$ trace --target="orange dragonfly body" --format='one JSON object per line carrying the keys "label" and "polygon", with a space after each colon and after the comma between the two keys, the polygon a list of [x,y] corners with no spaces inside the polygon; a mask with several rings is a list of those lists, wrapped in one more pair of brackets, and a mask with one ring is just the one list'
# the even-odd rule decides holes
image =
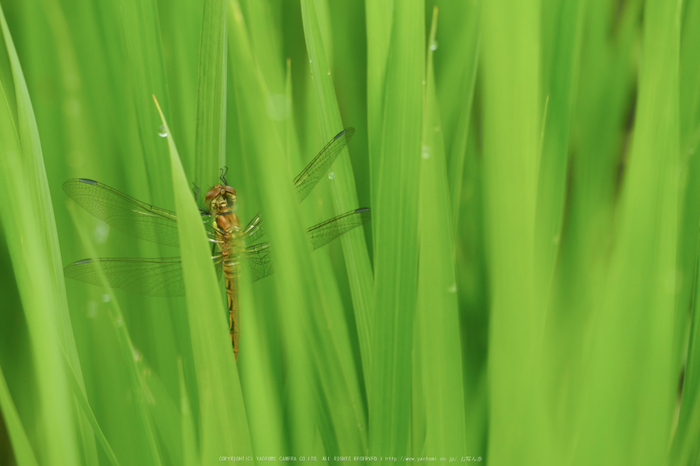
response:
{"label": "orange dragonfly body", "polygon": [[[200,208],[209,240],[213,244],[212,256],[219,279],[223,275],[226,288],[230,332],[234,355],[238,358],[240,327],[238,296],[238,279],[241,273],[248,273],[254,282],[274,272],[268,242],[258,242],[263,235],[261,215],[257,215],[243,228],[236,213],[236,191],[228,185],[223,172],[221,182],[209,190],[205,197],[206,208]],[[179,246],[176,213],[138,200],[106,185],[90,179],[81,178],[65,181],[63,190],[80,205],[93,215],[114,227],[142,239],[171,246]],[[112,287],[150,296],[183,296],[185,291],[180,257],[164,258],[105,258],[80,260],[64,267],[64,276],[100,286],[98,266]],[[355,131],[349,127],[334,137],[293,181],[299,200],[305,199],[321,178],[329,169]],[[307,234],[315,250],[345,233],[369,221],[370,213],[369,208],[360,208],[345,213],[309,228]]]}

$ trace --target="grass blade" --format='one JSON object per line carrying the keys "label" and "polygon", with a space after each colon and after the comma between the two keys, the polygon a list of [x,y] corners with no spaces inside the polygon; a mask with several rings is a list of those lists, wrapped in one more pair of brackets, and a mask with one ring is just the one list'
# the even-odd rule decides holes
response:
{"label": "grass blade", "polygon": [[[0,213],[29,330],[37,379],[36,396],[42,409],[41,450],[40,461],[50,463],[78,462],[80,445],[75,428],[84,427],[83,419],[77,421],[65,372],[60,361],[61,345],[66,349],[76,367],[80,367],[77,358],[61,271],[62,267],[53,208],[50,197],[41,194],[49,192],[37,127],[23,74],[4,14],[0,7],[0,24],[12,77],[9,81],[10,73],[4,73],[0,91],[0,135],[3,143],[0,147],[0,179],[3,201]],[[89,455],[95,453],[94,438],[87,434],[82,438],[84,451]],[[16,115],[7,99],[8,94],[16,97]]]}
{"label": "grass blade", "polygon": [[483,8],[483,40],[482,57],[483,79],[483,152],[486,207],[486,223],[491,301],[489,339],[489,389],[490,393],[489,448],[486,457],[495,464],[537,464],[535,451],[541,451],[543,438],[533,438],[528,434],[537,432],[536,383],[539,354],[538,349],[543,321],[543,312],[535,306],[535,287],[534,222],[541,112],[539,90],[539,10],[537,4],[507,0],[499,2],[485,2]]}
{"label": "grass blade", "polygon": [[550,282],[558,249],[565,204],[570,135],[575,107],[576,90],[578,83],[578,70],[585,14],[585,2],[571,1],[562,4],[554,26],[557,35],[552,42],[555,44],[551,66],[551,76],[545,76],[548,83],[546,118],[544,124],[541,160],[539,170],[537,201],[536,239],[539,245],[538,255],[542,264],[545,290],[542,296],[549,296]]}
{"label": "grass blade", "polygon": [[226,0],[204,0],[204,5],[201,30],[198,83],[197,120],[195,142],[195,153],[196,163],[194,180],[198,185],[207,186],[204,182],[211,179],[225,164],[226,144],[226,18]]}
{"label": "grass blade", "polygon": [[[132,449],[138,452],[139,456],[147,458],[150,463],[160,465],[163,459],[157,445],[153,421],[149,407],[148,393],[142,388],[146,385],[143,380],[143,373],[137,366],[137,357],[133,357],[138,353],[133,344],[122,310],[111,286],[101,267],[96,267],[99,280],[107,290],[110,305],[109,319],[112,331],[115,335],[118,349],[127,365],[128,387],[134,395],[135,415],[140,442],[132,445]],[[97,257],[95,246],[83,231],[79,229],[82,242],[86,245],[90,257]],[[74,205],[69,205],[69,213],[77,224],[77,210]]]}
{"label": "grass blade", "polygon": [[187,304],[199,393],[201,422],[200,429],[201,462],[205,463],[220,456],[250,456],[252,452],[246,416],[236,366],[231,349],[229,333],[221,314],[225,308],[222,303],[204,229],[199,212],[193,200],[175,145],[164,116],[158,107],[166,131],[171,161],[180,243],[191,245],[181,250]]}
{"label": "grass blade", "polygon": [[[373,276],[362,231],[358,229],[343,236],[342,242],[351,288],[361,350],[365,377],[369,377],[370,372],[371,340],[370,318],[374,313],[374,303]],[[332,138],[343,127],[323,41],[313,0],[303,0],[301,4],[307,45],[310,59],[317,104],[319,110],[322,134],[325,140]],[[332,184],[336,213],[346,212],[358,207],[356,189],[350,160],[341,154],[334,164],[332,169],[335,176]]]}
{"label": "grass blade", "polygon": [[30,465],[39,465],[31,445],[14,404],[1,367],[0,368],[0,406],[12,445],[14,454],[17,464]]}
{"label": "grass blade", "polygon": [[373,181],[373,217],[376,308],[373,331],[371,372],[369,393],[370,405],[370,451],[404,452],[409,439],[410,411],[410,391],[395,388],[409,386],[411,381],[413,318],[416,304],[415,287],[418,263],[418,223],[417,212],[419,172],[422,118],[422,83],[424,75],[424,5],[422,1],[402,1],[393,3],[393,18],[386,73],[385,102],[379,140],[376,145],[370,133],[370,149]]}
{"label": "grass blade", "polygon": [[[593,333],[587,342],[590,352],[583,390],[588,400],[581,407],[581,435],[572,454],[585,451],[590,461],[601,464],[618,464],[621,460],[641,464],[652,464],[664,461],[667,450],[676,384],[676,375],[672,367],[674,291],[675,287],[678,184],[678,98],[679,2],[650,1],[646,3],[638,102],[631,151],[624,177],[612,255],[606,292],[593,317]],[[614,407],[616,415],[613,423],[605,421]],[[627,447],[609,450],[613,443]]]}
{"label": "grass blade", "polygon": [[466,434],[464,414],[464,393],[454,257],[454,246],[448,178],[435,83],[433,60],[438,12],[434,7],[431,31],[428,43],[422,145],[422,158],[420,168],[419,210],[420,252],[415,329],[414,385],[411,435],[414,455],[429,456],[431,452],[466,451]]}
{"label": "grass blade", "polygon": [[[164,71],[158,13],[155,0],[127,0],[121,6],[123,31],[122,36],[125,44],[132,84],[133,100],[136,111],[141,147],[143,151],[146,171],[153,201],[159,205],[164,205],[169,191],[167,180],[160,176],[167,169],[167,153],[162,145],[158,144],[158,116],[151,103],[151,95],[161,96],[161,100],[168,109],[168,94]],[[135,181],[145,182],[143,175]]]}

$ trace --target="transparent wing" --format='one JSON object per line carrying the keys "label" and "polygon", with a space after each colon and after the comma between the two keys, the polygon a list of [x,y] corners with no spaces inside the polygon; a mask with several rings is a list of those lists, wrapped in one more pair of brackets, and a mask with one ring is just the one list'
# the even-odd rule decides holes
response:
{"label": "transparent wing", "polygon": [[[308,229],[307,234],[315,250],[332,241],[345,233],[367,222],[371,219],[370,208],[361,208],[346,213],[323,222]],[[251,246],[246,248],[244,252],[245,262],[247,265],[247,271],[253,281],[257,281],[274,273],[274,269],[269,244],[266,242]],[[255,219],[260,219],[258,214]]]}
{"label": "transparent wing", "polygon": [[[81,178],[79,179],[70,179],[63,184],[64,191],[82,207],[96,217],[106,222],[114,228],[144,240],[177,247],[179,243],[176,214],[171,211],[154,206],[136,199],[104,184],[93,180]],[[209,238],[213,238],[213,233],[208,231]],[[202,221],[206,221],[205,215]]]}
{"label": "transparent wing", "polygon": [[243,238],[246,244],[253,244],[257,241],[264,235],[264,231],[262,228],[262,221],[260,213],[258,213],[251,220],[248,224],[243,231]]}
{"label": "transparent wing", "polygon": [[304,200],[322,177],[326,174],[341,151],[346,147],[348,142],[355,132],[354,128],[347,128],[336,135],[315,157],[294,180],[294,186],[300,201]]}
{"label": "transparent wing", "polygon": [[273,264],[270,255],[269,243],[265,242],[246,248],[243,255],[244,260],[244,264],[246,264],[246,271],[250,276],[252,281],[256,281],[266,277],[274,273]]}
{"label": "transparent wing", "polygon": [[347,232],[368,222],[371,218],[370,208],[360,208],[355,210],[347,212],[338,216],[311,227],[306,231],[314,249],[318,249]]}
{"label": "transparent wing", "polygon": [[[102,286],[98,272],[98,266],[102,268],[106,278],[112,287],[142,295],[161,297],[176,296],[184,296],[185,291],[180,257],[171,257],[169,258],[110,258],[86,259],[67,265],[64,269],[65,277],[82,281],[93,285]],[[223,262],[220,257],[214,257],[217,277],[220,282],[223,269]]]}
{"label": "transparent wing", "polygon": [[181,263],[179,257],[149,259],[141,258],[110,258],[86,259],[67,265],[64,269],[64,275],[68,278],[79,280],[94,285],[102,285],[98,272],[98,266],[102,268],[106,278],[112,287],[143,295],[163,297],[168,296],[184,296],[184,284]]}
{"label": "transparent wing", "polygon": [[218,257],[213,257],[215,260],[215,270],[217,278],[217,283],[220,282],[223,274],[223,260],[221,260],[221,256],[216,256]]}

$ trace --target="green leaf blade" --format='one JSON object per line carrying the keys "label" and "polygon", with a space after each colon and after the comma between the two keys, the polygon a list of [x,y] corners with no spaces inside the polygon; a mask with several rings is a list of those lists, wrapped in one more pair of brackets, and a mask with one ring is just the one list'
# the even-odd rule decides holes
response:
{"label": "green leaf blade", "polygon": [[369,394],[370,404],[370,451],[386,451],[390,455],[400,455],[407,449],[410,420],[410,391],[395,388],[410,386],[411,380],[413,319],[416,305],[415,287],[418,270],[418,220],[417,216],[419,172],[420,167],[424,64],[424,4],[420,1],[394,3],[391,35],[386,72],[385,101],[379,141],[375,144],[370,133],[370,149],[372,176],[376,181],[372,204],[373,218],[376,309],[372,333],[372,362]]}
{"label": "green leaf blade", "polygon": [[222,317],[225,308],[221,299],[207,241],[200,214],[193,200],[184,171],[180,162],[177,150],[166,121],[161,111],[161,118],[168,134],[168,147],[170,153],[180,243],[190,245],[181,249],[188,312],[199,393],[201,419],[200,432],[201,462],[220,456],[249,456],[252,452],[244,405],[226,322]]}

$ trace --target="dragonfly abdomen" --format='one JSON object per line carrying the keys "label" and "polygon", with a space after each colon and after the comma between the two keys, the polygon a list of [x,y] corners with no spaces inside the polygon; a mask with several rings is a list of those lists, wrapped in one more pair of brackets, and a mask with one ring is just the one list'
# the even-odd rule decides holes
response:
{"label": "dragonfly abdomen", "polygon": [[237,265],[227,265],[225,261],[224,266],[224,272],[227,300],[227,306],[229,313],[229,326],[232,345],[235,358],[237,358],[239,347],[239,337],[240,333],[239,312],[238,287],[238,278]]}
{"label": "dragonfly abdomen", "polygon": [[241,236],[240,222],[237,215],[221,204],[221,208],[215,215],[215,225],[217,229],[217,238],[222,257],[227,299],[227,306],[229,313],[229,326],[234,355],[236,359],[238,354],[240,329],[239,315],[238,282],[239,271],[238,260],[241,251],[244,246]]}

